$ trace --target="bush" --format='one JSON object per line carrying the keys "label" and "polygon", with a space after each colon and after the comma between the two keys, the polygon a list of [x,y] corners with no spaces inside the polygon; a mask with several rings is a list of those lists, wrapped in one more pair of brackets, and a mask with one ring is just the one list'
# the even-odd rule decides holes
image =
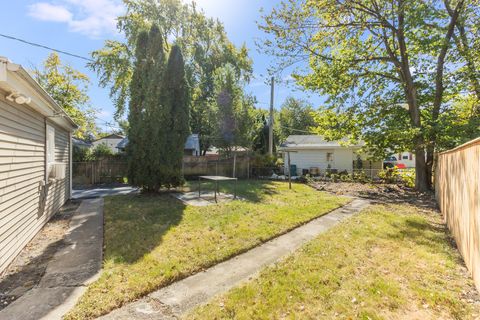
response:
{"label": "bush", "polygon": [[406,186],[410,188],[414,188],[415,186],[415,170],[413,169],[406,169],[402,170],[399,170],[399,176],[402,181]]}
{"label": "bush", "polygon": [[379,178],[383,180],[386,183],[394,183],[398,181],[400,177],[400,174],[398,169],[396,166],[392,168],[388,168],[383,170],[378,173]]}
{"label": "bush", "polygon": [[93,149],[92,154],[93,152],[93,158],[98,160],[98,159],[112,156],[113,154],[113,153],[109,147],[105,144],[103,143],[98,145]]}
{"label": "bush", "polygon": [[356,181],[363,183],[369,182],[370,180],[370,179],[366,174],[364,171],[358,171],[353,173],[353,180]]}

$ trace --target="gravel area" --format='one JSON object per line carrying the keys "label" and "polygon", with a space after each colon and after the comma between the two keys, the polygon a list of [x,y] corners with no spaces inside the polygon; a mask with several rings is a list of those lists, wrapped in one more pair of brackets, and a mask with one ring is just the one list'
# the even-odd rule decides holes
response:
{"label": "gravel area", "polygon": [[45,271],[47,264],[56,252],[65,245],[63,240],[68,229],[70,220],[80,203],[80,201],[68,201],[60,210],[40,231],[26,246],[0,277],[0,311],[38,284]]}

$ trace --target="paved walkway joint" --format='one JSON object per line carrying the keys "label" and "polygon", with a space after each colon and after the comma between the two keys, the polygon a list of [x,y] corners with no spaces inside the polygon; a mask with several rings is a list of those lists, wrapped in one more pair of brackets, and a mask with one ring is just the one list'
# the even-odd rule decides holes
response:
{"label": "paved walkway joint", "polygon": [[103,198],[83,200],[70,222],[70,228],[64,240],[66,245],[56,252],[52,259],[48,264],[45,272],[39,284],[0,312],[0,319],[18,320],[59,319],[70,310],[86,289],[86,285],[94,281],[102,267],[103,228]]}
{"label": "paved walkway joint", "polygon": [[196,306],[208,302],[213,296],[227,291],[243,281],[250,279],[266,266],[270,265],[291,253],[307,242],[315,238],[343,220],[358,212],[369,205],[368,200],[356,199],[350,203],[289,232],[222,263],[216,265],[206,270],[174,283],[169,286],[162,288],[135,302],[126,305],[102,317],[101,319],[115,319],[119,320],[136,319],[175,319],[181,316]]}

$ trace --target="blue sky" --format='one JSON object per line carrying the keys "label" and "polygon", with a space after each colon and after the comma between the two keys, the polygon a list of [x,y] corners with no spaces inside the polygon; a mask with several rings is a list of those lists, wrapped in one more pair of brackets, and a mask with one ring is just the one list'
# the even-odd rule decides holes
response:
{"label": "blue sky", "polygon": [[[121,1],[115,0],[18,0],[9,2],[0,12],[0,33],[6,34],[83,56],[89,57],[91,51],[101,48],[105,39],[123,39],[115,30],[115,17],[123,12]],[[246,89],[254,94],[259,102],[258,107],[268,108],[270,89],[265,83],[267,69],[272,61],[271,57],[259,53],[255,45],[255,40],[265,35],[258,29],[256,23],[260,18],[262,7],[267,12],[281,1],[229,0],[197,0],[198,6],[203,8],[208,16],[219,18],[224,24],[229,37],[237,46],[246,43],[254,63],[254,78]],[[96,74],[86,67],[86,61],[61,54],[61,59],[89,76],[91,80],[89,91],[92,105],[99,110],[98,123],[105,132],[110,129],[104,122],[113,122],[112,117],[114,110],[106,88],[99,88]],[[0,56],[5,56],[14,62],[21,64],[28,68],[33,65],[38,67],[49,53],[49,51],[0,37]],[[315,104],[320,103],[320,98],[294,89],[292,85],[278,84],[276,89],[275,100],[276,109],[289,95],[305,98]],[[284,79],[289,78],[286,73]]]}

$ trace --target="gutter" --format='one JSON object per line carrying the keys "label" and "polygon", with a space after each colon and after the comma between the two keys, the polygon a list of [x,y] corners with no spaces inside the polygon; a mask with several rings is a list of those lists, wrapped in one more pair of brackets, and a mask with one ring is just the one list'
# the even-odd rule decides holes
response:
{"label": "gutter", "polygon": [[[69,127],[72,131],[78,128],[77,124],[71,119],[68,115],[55,101],[32,77],[21,65],[13,63],[5,57],[0,57],[0,84],[3,83],[10,88],[10,91],[27,96],[33,100],[24,104],[29,106],[48,118],[59,117],[65,119]],[[22,86],[22,79],[31,88],[32,88],[34,92],[21,92],[18,87]],[[16,75],[20,81],[10,76],[9,78],[9,73]],[[43,105],[38,105],[33,98],[37,98]],[[47,112],[45,105],[51,112]],[[32,93],[36,93],[36,96],[33,96]]]}

